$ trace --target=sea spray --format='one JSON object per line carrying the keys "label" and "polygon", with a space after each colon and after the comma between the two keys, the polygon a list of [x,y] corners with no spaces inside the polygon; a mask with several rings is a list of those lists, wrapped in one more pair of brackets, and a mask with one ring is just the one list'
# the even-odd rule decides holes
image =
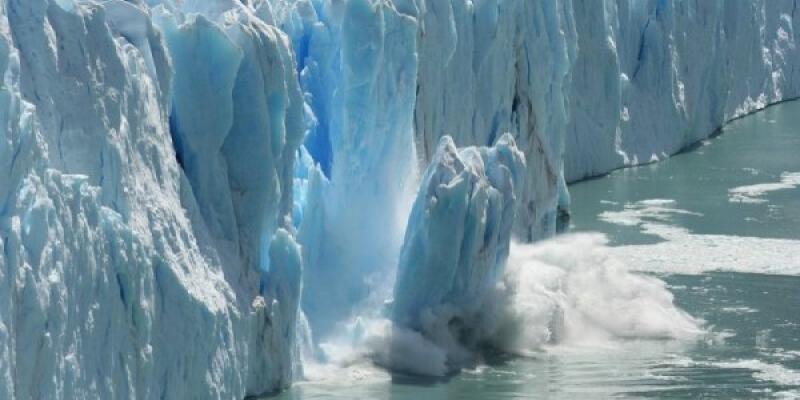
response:
{"label": "sea spray", "polygon": [[322,374],[318,366],[308,378],[321,379],[339,374],[343,368],[351,371],[372,371],[355,374],[376,376],[374,366],[398,372],[430,376],[442,376],[459,369],[482,363],[487,352],[499,351],[521,356],[533,356],[567,347],[604,350],[618,342],[631,339],[691,341],[704,336],[703,321],[684,312],[674,304],[672,295],[664,282],[655,277],[632,272],[630,267],[614,256],[605,236],[598,233],[565,234],[536,244],[512,243],[504,274],[492,289],[480,308],[459,317],[459,331],[469,327],[471,337],[469,343],[463,343],[453,330],[452,314],[427,312],[420,332],[393,324],[387,317],[355,317],[329,340],[319,345],[327,363]]}

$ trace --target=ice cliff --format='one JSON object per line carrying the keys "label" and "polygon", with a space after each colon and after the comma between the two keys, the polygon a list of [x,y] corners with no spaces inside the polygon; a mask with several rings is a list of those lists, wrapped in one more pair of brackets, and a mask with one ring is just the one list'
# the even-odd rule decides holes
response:
{"label": "ice cliff", "polygon": [[288,384],[298,367],[294,347],[302,261],[286,217],[290,209],[294,154],[302,138],[302,102],[291,52],[284,35],[244,12],[219,25],[202,16],[185,17],[180,11],[148,10],[122,1],[72,3],[41,0],[12,0],[3,3],[2,42],[2,119],[5,130],[0,146],[2,169],[0,227],[3,255],[0,259],[0,398],[155,398],[236,397],[268,391]]}
{"label": "ice cliff", "polygon": [[726,121],[778,101],[800,96],[794,1],[547,0],[5,0],[0,3],[0,123],[0,399],[49,398],[237,398],[283,388],[302,375],[302,357],[321,357],[317,344],[341,330],[342,322],[369,312],[432,339],[421,318],[439,312],[465,324],[503,276],[511,236],[527,242],[553,236],[570,203],[566,182],[624,166],[658,160],[712,133]]}
{"label": "ice cliff", "polygon": [[567,181],[604,173],[618,167],[657,161],[711,134],[727,121],[762,108],[772,103],[797,97],[799,93],[797,34],[793,23],[797,13],[797,2],[784,0],[741,2],[711,1],[694,2],[682,1],[574,1],[574,17],[578,24],[577,52],[572,71],[572,87],[568,89],[570,102],[570,121],[565,130],[564,170]]}

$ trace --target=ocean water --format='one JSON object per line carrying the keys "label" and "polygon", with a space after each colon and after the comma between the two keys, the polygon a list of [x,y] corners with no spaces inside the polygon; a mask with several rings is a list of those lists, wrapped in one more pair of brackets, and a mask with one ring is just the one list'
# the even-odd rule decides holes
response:
{"label": "ocean water", "polygon": [[[567,344],[547,344],[525,356],[489,355],[481,364],[440,379],[388,373],[366,362],[315,368],[310,379],[272,398],[282,399],[500,399],[663,398],[800,398],[800,101],[780,104],[728,124],[719,135],[660,163],[616,171],[612,174],[572,185],[571,232],[599,232],[606,235],[608,243],[603,249],[634,273],[663,280],[676,306],[701,321],[702,334],[687,339],[651,338],[628,335],[600,340],[572,340]],[[587,301],[574,292],[566,301]],[[589,285],[575,290],[586,292],[600,289]],[[629,330],[637,331],[638,319],[633,319]]]}

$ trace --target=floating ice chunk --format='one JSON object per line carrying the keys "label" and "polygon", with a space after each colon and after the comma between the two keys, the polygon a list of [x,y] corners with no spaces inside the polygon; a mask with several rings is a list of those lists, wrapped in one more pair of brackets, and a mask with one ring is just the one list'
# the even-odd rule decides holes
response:
{"label": "floating ice chunk", "polygon": [[702,213],[699,213],[677,208],[675,200],[669,199],[647,199],[632,203],[626,203],[622,210],[612,211],[604,211],[598,216],[600,220],[615,224],[627,226],[637,226],[642,225],[646,228],[649,226],[647,222],[668,222],[676,215],[685,215],[689,216],[702,217]]}
{"label": "floating ice chunk", "polygon": [[770,192],[791,189],[800,186],[800,172],[784,172],[779,182],[757,184],[737,187],[729,189],[729,201],[743,203],[766,203],[768,200],[762,197]]}
{"label": "floating ice chunk", "polygon": [[786,275],[800,275],[800,260],[795,256],[800,250],[800,241],[796,240],[735,236],[731,235],[707,235],[693,234],[684,229],[657,223],[645,226],[645,233],[656,235],[666,241],[657,244],[645,245],[631,245],[614,247],[612,251],[616,257],[627,260],[633,270],[664,273],[699,274],[710,271],[733,271],[737,272]]}
{"label": "floating ice chunk", "polygon": [[650,199],[626,204],[622,210],[602,212],[599,216],[601,220],[618,225],[639,227],[643,233],[656,236],[665,241],[656,244],[640,245],[630,245],[615,247],[610,251],[618,258],[626,260],[632,270],[671,273],[697,274],[709,271],[730,271],[772,274],[800,274],[800,261],[794,256],[800,249],[800,241],[795,240],[703,234],[696,234],[683,227],[672,224],[673,217],[679,215],[697,217],[702,217],[702,214],[678,208],[674,200],[666,199]]}

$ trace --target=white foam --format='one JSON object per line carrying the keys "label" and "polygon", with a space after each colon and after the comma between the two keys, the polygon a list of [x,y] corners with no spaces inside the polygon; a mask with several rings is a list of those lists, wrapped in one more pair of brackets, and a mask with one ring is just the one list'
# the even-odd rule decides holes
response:
{"label": "white foam", "polygon": [[688,215],[700,217],[704,214],[681,209],[675,207],[676,201],[669,199],[648,199],[633,203],[626,203],[622,211],[606,211],[601,213],[598,218],[604,221],[615,224],[627,226],[633,226],[640,225],[650,220],[654,221],[667,222],[671,219],[673,215]]}
{"label": "white foam", "polygon": [[621,246],[612,248],[611,253],[636,271],[695,274],[711,271],[724,271],[771,274],[800,275],[800,258],[796,256],[800,251],[800,241],[796,240],[720,235],[702,235],[692,233],[686,229],[669,224],[673,215],[702,215],[693,212],[676,208],[674,200],[652,199],[624,205],[624,210],[603,212],[599,217],[607,222],[625,226],[638,226],[644,233],[657,236],[666,241],[654,244]]}
{"label": "white foam", "polygon": [[779,399],[790,399],[794,400],[796,399],[800,399],[800,390],[788,390],[790,391],[785,391],[777,392],[774,394],[774,398]]}
{"label": "white foam", "polygon": [[738,306],[736,307],[725,307],[721,308],[722,312],[738,314],[743,314],[756,313],[759,311],[758,310],[750,307],[742,306]]}
{"label": "white foam", "polygon": [[729,202],[752,203],[765,203],[768,201],[762,197],[770,192],[791,189],[800,186],[800,172],[784,172],[779,182],[765,183],[736,187],[729,190]]}
{"label": "white foam", "polygon": [[495,313],[499,321],[494,321],[506,335],[495,335],[501,342],[495,343],[505,351],[524,353],[535,351],[546,343],[578,345],[601,344],[619,338],[692,338],[701,333],[701,321],[691,317],[673,304],[673,295],[660,280],[630,272],[629,268],[615,257],[604,236],[600,234],[576,234],[562,236],[539,244],[529,245],[514,244],[500,294],[501,302]]}
{"label": "white foam", "polygon": [[320,346],[325,356],[325,363],[310,376],[311,379],[324,379],[335,374],[336,369],[359,370],[359,366],[372,365],[400,372],[431,376],[443,376],[448,372],[447,355],[444,350],[417,332],[397,327],[388,319],[378,317],[374,318],[356,318]]}
{"label": "white foam", "polygon": [[777,360],[787,361],[791,361],[800,359],[800,351],[792,350],[786,350],[782,348],[771,348],[763,346],[759,346],[759,353],[766,357]]}
{"label": "white foam", "polygon": [[760,360],[748,359],[750,360],[741,360],[726,362],[719,362],[711,363],[711,365],[721,368],[744,369],[753,370],[752,376],[756,379],[764,381],[769,381],[788,386],[800,385],[800,371],[787,368],[782,365],[778,364],[767,363]]}
{"label": "white foam", "polygon": [[666,362],[670,365],[682,368],[708,368],[735,369],[743,369],[752,371],[753,378],[762,381],[774,382],[780,385],[791,386],[800,385],[800,371],[788,368],[780,364],[770,363],[755,359],[745,359],[721,361],[700,361],[685,357],[677,357]]}
{"label": "white foam", "polygon": [[[493,292],[480,309],[471,311],[444,309],[432,310],[423,320],[423,334],[394,326],[390,321],[382,317],[358,318],[340,329],[340,333],[320,346],[328,363],[320,367],[314,367],[306,374],[309,379],[330,379],[341,368],[343,376],[362,376],[351,371],[363,365],[372,377],[375,365],[391,370],[422,375],[442,376],[454,369],[461,369],[470,361],[479,362],[480,357],[469,344],[461,341],[460,334],[468,333],[472,344],[486,344],[512,354],[534,356],[547,352],[578,348],[582,351],[603,350],[614,347],[620,339],[672,339],[691,340],[703,334],[702,321],[692,317],[675,306],[672,294],[663,282],[655,278],[632,272],[617,258],[602,234],[571,234],[535,244],[513,244],[504,275]],[[458,322],[458,328],[454,330],[454,321]]]}

